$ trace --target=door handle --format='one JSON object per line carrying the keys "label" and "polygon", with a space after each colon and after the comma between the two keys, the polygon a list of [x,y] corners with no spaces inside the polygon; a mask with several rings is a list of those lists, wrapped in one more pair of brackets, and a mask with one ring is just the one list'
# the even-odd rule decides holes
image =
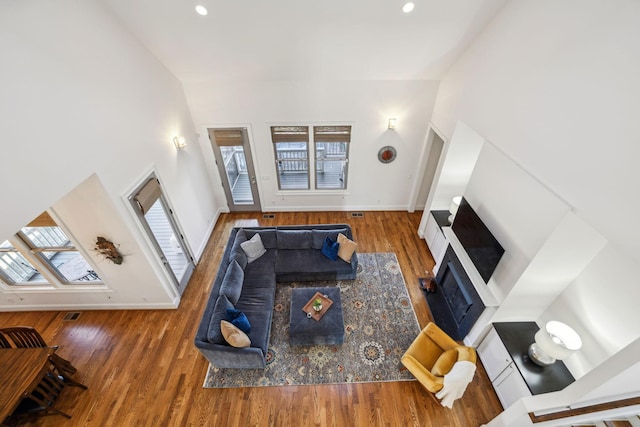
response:
{"label": "door handle", "polygon": [[251,184],[254,185],[256,184],[256,180],[255,176],[252,176],[251,179]]}

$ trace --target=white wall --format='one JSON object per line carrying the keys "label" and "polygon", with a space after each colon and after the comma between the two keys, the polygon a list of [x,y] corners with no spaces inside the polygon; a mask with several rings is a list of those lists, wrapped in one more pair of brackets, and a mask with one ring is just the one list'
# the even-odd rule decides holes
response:
{"label": "white wall", "polygon": [[[450,139],[458,123],[462,122],[494,145],[516,164],[574,209],[573,213],[609,242],[580,275],[547,307],[536,307],[542,314],[538,321],[552,317],[573,319],[579,328],[590,331],[586,339],[605,343],[584,357],[585,375],[576,382],[567,398],[571,400],[594,387],[588,379],[613,377],[628,367],[607,362],[613,357],[637,360],[637,355],[628,355],[624,346],[640,338],[640,323],[631,319],[637,310],[637,275],[633,271],[640,257],[640,227],[635,226],[640,199],[634,196],[640,176],[637,160],[640,156],[640,121],[640,79],[640,3],[633,1],[520,0],[508,2],[441,82],[431,122]],[[520,192],[516,190],[486,195],[480,200],[487,203],[485,220],[516,245],[523,259],[529,257],[536,241],[519,235],[520,230],[502,228],[505,220],[519,227],[537,227],[554,216],[554,204],[540,203],[531,213],[535,214],[519,225],[506,215],[513,206],[510,200]],[[496,170],[494,175],[473,176],[466,190],[489,188],[500,174]],[[538,398],[535,405],[553,405]]]}
{"label": "white wall", "polygon": [[[640,176],[636,161],[640,154],[640,122],[636,120],[640,111],[640,57],[636,54],[640,46],[640,3],[629,0],[590,0],[536,1],[510,1],[441,82],[432,121],[446,136],[451,136],[458,120],[462,121],[496,145],[576,208],[575,212],[623,250],[640,259],[640,227],[630,227],[640,206],[640,199],[632,196]],[[611,209],[622,202],[625,207],[620,209],[615,221],[611,221]]]}
{"label": "white wall", "polygon": [[467,126],[462,122],[458,122],[452,132],[449,143],[445,144],[443,165],[438,178],[438,183],[435,189],[434,194],[429,203],[429,210],[448,210],[454,197],[463,195],[472,173],[485,140],[472,129]]}
{"label": "white wall", "polygon": [[[408,209],[429,119],[435,98],[438,81],[312,81],[306,82],[203,83],[199,82],[185,82],[185,90],[200,139],[202,151],[208,157],[207,161],[213,170],[212,153],[207,136],[206,127],[242,125],[249,128],[263,211],[307,210]],[[321,197],[319,192],[278,192],[273,150],[269,130],[272,124],[327,124],[348,123],[353,124],[347,192],[323,191]],[[397,158],[393,163],[383,164],[377,160],[377,151],[385,145],[393,145],[397,150]],[[397,117],[398,123],[395,131],[387,130],[389,117]],[[218,180],[217,172],[213,171],[212,181]]]}
{"label": "white wall", "polygon": [[[95,201],[90,199],[82,220],[82,205],[76,205],[77,215],[65,214],[65,223],[73,233],[76,227],[83,240],[78,243],[90,251],[92,247],[89,237],[111,233],[126,242],[126,233],[133,244],[127,268],[138,269],[145,277],[127,285],[142,288],[140,292],[123,292],[119,304],[140,305],[143,295],[155,302],[173,300],[165,288],[166,277],[156,275],[156,261],[149,258],[140,235],[121,197],[152,168],[156,169],[164,184],[192,249],[198,250],[206,240],[219,209],[212,198],[210,182],[201,157],[189,111],[181,84],[113,18],[112,14],[99,2],[81,2],[66,0],[53,2],[35,1],[3,3],[0,18],[0,48],[2,52],[0,112],[3,133],[1,179],[5,209],[0,224],[0,239],[6,239],[44,210],[62,200],[69,193],[94,174],[98,177],[105,194],[97,194]],[[170,140],[176,134],[185,135],[190,146],[179,153]],[[55,304],[77,304],[78,299],[67,293],[55,296]],[[100,222],[90,223],[91,215],[99,207],[105,207],[110,215],[103,215]],[[16,309],[15,304],[7,308],[0,299],[0,309]],[[121,285],[112,282],[113,290]]]}

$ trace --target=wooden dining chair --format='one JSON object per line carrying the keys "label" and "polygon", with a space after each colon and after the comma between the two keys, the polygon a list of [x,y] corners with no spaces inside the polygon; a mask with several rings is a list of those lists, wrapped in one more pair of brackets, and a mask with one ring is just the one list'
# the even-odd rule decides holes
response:
{"label": "wooden dining chair", "polygon": [[63,378],[54,364],[50,364],[40,381],[30,393],[26,395],[10,417],[5,421],[5,425],[18,425],[25,421],[48,415],[60,415],[70,420],[71,416],[55,407],[59,397],[66,384]]}
{"label": "wooden dining chair", "polygon": [[0,348],[9,348],[13,347],[11,345],[5,336],[1,333],[0,334]]}
{"label": "wooden dining chair", "polygon": [[[40,334],[35,328],[27,326],[18,326],[14,327],[0,328],[0,335],[3,335],[11,340],[17,348],[28,348],[49,347],[46,342]],[[56,365],[63,373],[72,374],[76,373],[77,369],[69,361],[54,353],[50,356]],[[57,350],[58,346],[50,346]]]}

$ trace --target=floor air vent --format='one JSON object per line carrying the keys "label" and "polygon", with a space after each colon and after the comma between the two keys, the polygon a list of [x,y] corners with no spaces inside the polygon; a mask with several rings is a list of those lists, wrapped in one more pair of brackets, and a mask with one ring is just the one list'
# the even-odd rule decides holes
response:
{"label": "floor air vent", "polygon": [[362,212],[351,212],[351,217],[363,217],[364,215],[364,213]]}
{"label": "floor air vent", "polygon": [[73,321],[77,320],[80,316],[81,313],[79,312],[70,312],[64,315],[63,321]]}
{"label": "floor air vent", "polygon": [[263,219],[273,219],[275,218],[275,214],[263,214]]}

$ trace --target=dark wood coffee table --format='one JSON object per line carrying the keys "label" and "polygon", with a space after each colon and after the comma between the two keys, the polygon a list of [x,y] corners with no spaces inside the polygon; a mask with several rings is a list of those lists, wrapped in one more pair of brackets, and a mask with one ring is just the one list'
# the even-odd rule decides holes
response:
{"label": "dark wood coffee table", "polygon": [[[340,295],[340,289],[333,287],[310,287],[308,288],[293,288],[291,294],[289,336],[291,345],[331,345],[342,344],[344,341],[344,324],[342,306]],[[333,303],[319,321],[308,316],[302,309],[317,291],[326,296],[333,301]]]}

